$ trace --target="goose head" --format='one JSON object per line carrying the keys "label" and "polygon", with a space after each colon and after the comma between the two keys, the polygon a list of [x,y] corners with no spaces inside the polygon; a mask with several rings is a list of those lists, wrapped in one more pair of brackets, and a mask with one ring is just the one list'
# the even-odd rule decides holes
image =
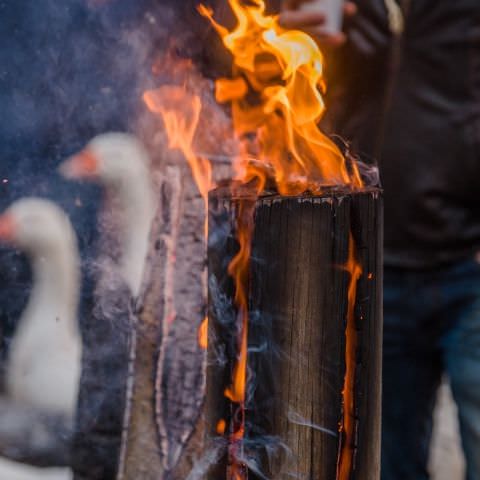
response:
{"label": "goose head", "polygon": [[38,198],[24,198],[13,203],[0,217],[0,241],[10,244],[29,254],[40,257],[49,257],[58,253],[61,250],[67,236],[71,242],[72,232],[69,220],[61,209],[50,201]]}
{"label": "goose head", "polygon": [[61,174],[68,179],[91,181],[101,184],[118,200],[119,213],[121,220],[120,231],[122,257],[120,261],[123,277],[129,285],[134,295],[138,294],[143,274],[143,270],[148,248],[148,243],[151,225],[155,212],[154,190],[149,167],[149,156],[142,144],[134,136],[123,133],[106,133],[96,137],[87,144],[85,148],[65,161],[60,167]]}
{"label": "goose head", "polygon": [[65,161],[60,167],[60,172],[69,179],[96,181],[116,189],[127,188],[129,183],[145,179],[149,177],[149,157],[143,145],[133,136],[125,133],[108,133],[97,136],[89,142],[85,148]]}

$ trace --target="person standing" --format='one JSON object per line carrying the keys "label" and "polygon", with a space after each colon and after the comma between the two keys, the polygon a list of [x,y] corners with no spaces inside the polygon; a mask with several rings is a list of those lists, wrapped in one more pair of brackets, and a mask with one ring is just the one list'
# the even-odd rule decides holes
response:
{"label": "person standing", "polygon": [[435,397],[443,374],[447,372],[458,409],[462,444],[466,460],[466,480],[480,480],[480,230],[480,210],[478,198],[480,187],[480,2],[473,0],[361,0],[345,3],[345,12],[349,14],[344,32],[333,35],[324,33],[324,0],[284,1],[281,20],[286,27],[302,28],[316,36],[321,44],[336,48],[327,67],[331,78],[327,102],[332,130],[352,142],[352,149],[363,159],[377,159],[385,194],[384,361],[383,374],[382,480],[421,480],[430,478],[427,466]]}

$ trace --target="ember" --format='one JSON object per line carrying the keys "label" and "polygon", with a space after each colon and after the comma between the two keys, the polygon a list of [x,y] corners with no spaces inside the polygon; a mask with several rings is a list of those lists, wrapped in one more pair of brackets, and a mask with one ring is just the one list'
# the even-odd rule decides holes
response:
{"label": "ember", "polygon": [[[381,342],[381,239],[379,235],[382,219],[379,191],[372,187],[355,193],[347,190],[327,190],[321,195],[283,196],[276,194],[262,194],[253,204],[255,229],[253,235],[247,285],[248,299],[248,331],[244,397],[222,397],[226,387],[230,388],[240,365],[239,344],[243,327],[237,320],[240,311],[235,304],[235,286],[224,265],[237,254],[239,211],[245,203],[252,205],[252,197],[232,196],[229,188],[218,188],[210,194],[209,284],[210,290],[207,389],[207,432],[214,437],[223,434],[216,426],[221,419],[229,447],[224,456],[209,472],[208,479],[235,478],[231,473],[235,465],[240,476],[248,469],[248,478],[320,478],[328,480],[354,478],[370,480],[378,473],[379,449],[380,404],[379,377]],[[362,272],[375,272],[375,279],[370,280]],[[234,436],[243,432],[241,442]]]}
{"label": "ember", "polygon": [[[354,163],[349,173],[344,156],[333,142],[320,131],[318,124],[325,110],[321,90],[325,89],[323,74],[323,57],[314,40],[305,33],[298,31],[286,31],[280,27],[276,17],[266,15],[264,1],[256,0],[253,6],[246,6],[236,0],[229,0],[230,4],[237,17],[238,25],[233,31],[229,32],[213,20],[212,12],[200,5],[199,11],[210,20],[222,37],[226,48],[234,55],[234,79],[220,79],[217,83],[217,100],[231,101],[235,132],[240,138],[255,132],[255,139],[252,153],[265,167],[272,166],[274,170],[273,174],[279,193],[292,196],[307,191],[318,192],[324,185],[350,185],[358,188],[363,184]],[[265,175],[249,163],[247,156],[240,156],[238,179],[244,182],[260,177],[265,181]]]}
{"label": "ember", "polygon": [[[204,232],[209,236],[210,302],[209,317],[202,322],[197,336],[200,347],[209,351],[206,418],[210,435],[225,440],[225,457],[210,468],[208,479],[244,480],[255,473],[278,478],[286,472],[347,480],[356,468],[368,477],[378,464],[378,418],[359,424],[357,414],[368,399],[374,410],[380,404],[374,387],[371,399],[366,393],[373,385],[361,383],[357,367],[359,352],[368,355],[364,339],[358,332],[358,291],[367,288],[375,302],[381,278],[375,251],[381,246],[377,237],[381,220],[378,190],[365,187],[355,160],[345,155],[317,126],[325,111],[323,96],[325,89],[323,55],[314,40],[303,32],[282,29],[276,16],[267,15],[264,2],[256,0],[247,5],[237,0],[228,0],[238,22],[231,32],[215,21],[213,12],[201,4],[198,11],[213,24],[233,58],[233,76],[216,81],[216,101],[231,104],[233,127],[231,135],[237,137],[239,148],[233,159],[234,175],[228,179],[228,188],[215,188],[213,164],[196,154],[195,141],[203,103],[191,82],[167,85],[145,92],[143,99],[151,112],[161,115],[169,141],[169,148],[182,151],[211,218]],[[369,315],[362,315],[361,321],[376,333],[370,370],[378,376],[379,354],[378,303]],[[303,364],[300,351],[310,344],[307,363],[314,368],[325,368],[331,373],[307,374],[307,383],[283,380]],[[301,257],[302,282],[294,272],[296,252],[290,246],[290,235],[299,235],[295,247],[313,256],[311,262]],[[292,461],[279,454],[277,465],[266,462],[268,448],[282,445],[291,451]],[[363,450],[357,463],[358,438],[370,438],[372,461],[366,461]],[[272,220],[277,203],[288,223],[297,226],[292,230]],[[306,443],[299,424],[319,427]],[[372,252],[375,262],[366,266],[360,247]],[[307,311],[293,301],[297,296],[317,307]],[[291,416],[292,411],[305,420],[292,426],[284,422]],[[363,271],[375,272],[375,280],[364,286]],[[302,401],[292,399],[295,386],[303,393]],[[289,343],[274,329],[297,338]],[[327,440],[317,432],[338,432]],[[217,304],[231,300],[233,310]],[[260,371],[275,373],[268,381]],[[289,209],[296,212],[300,220],[290,217]],[[267,269],[277,272],[274,281]],[[273,257],[266,244],[280,256]],[[303,333],[299,336],[293,333],[297,327]],[[224,268],[224,259],[229,258],[229,266]],[[285,246],[274,247],[275,240]],[[286,300],[277,299],[280,291]],[[272,380],[279,377],[279,386]]]}

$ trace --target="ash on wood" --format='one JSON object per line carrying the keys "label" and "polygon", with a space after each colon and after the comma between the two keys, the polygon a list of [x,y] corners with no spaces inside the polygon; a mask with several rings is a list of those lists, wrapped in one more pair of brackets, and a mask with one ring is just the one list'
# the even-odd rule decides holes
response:
{"label": "ash on wood", "polygon": [[125,399],[128,376],[129,347],[131,339],[133,313],[131,308],[132,298],[130,290],[121,276],[114,262],[101,247],[102,252],[101,257],[92,269],[92,275],[96,282],[94,290],[88,297],[80,314],[83,344],[82,365],[77,408],[72,444],[72,460],[71,464],[74,474],[74,480],[102,480],[106,478],[115,478],[119,462],[125,405]]}
{"label": "ash on wood", "polygon": [[198,329],[205,316],[205,276],[206,272],[204,231],[205,207],[187,167],[167,166],[162,183],[158,214],[154,221],[142,290],[138,303],[136,334],[131,360],[132,376],[129,394],[119,480],[185,480],[192,469],[202,446],[203,436],[201,417],[205,391],[205,351],[201,349],[198,340]]}
{"label": "ash on wood", "polygon": [[[374,188],[358,192],[331,191],[319,196],[297,198],[266,195],[256,200],[250,269],[247,394],[245,408],[245,436],[240,451],[250,479],[320,478],[326,480],[374,480],[379,478],[381,349],[382,199],[380,191]],[[240,199],[231,197],[226,189],[218,189],[210,195],[209,242],[209,336],[206,409],[207,443],[224,448],[205,477],[211,480],[228,477],[228,425],[239,413],[239,406],[231,403],[223,394],[230,384],[238,348],[239,327],[233,299],[234,285],[227,272],[228,265],[238,248],[235,238],[235,221]],[[351,248],[351,237],[355,245],[355,254],[363,272],[357,282],[353,315],[356,349],[353,364],[353,432],[338,432],[347,411],[342,403],[346,371],[346,329],[348,313],[348,295],[351,276],[346,266]],[[346,477],[339,475],[339,457],[345,448],[353,461]],[[223,436],[216,432],[222,419],[227,423],[226,432]]]}

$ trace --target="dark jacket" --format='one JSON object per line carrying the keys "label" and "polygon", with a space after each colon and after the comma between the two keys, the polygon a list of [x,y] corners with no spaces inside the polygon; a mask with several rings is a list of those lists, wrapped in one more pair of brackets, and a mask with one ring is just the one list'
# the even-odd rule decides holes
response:
{"label": "dark jacket", "polygon": [[[378,159],[385,195],[385,259],[387,265],[418,268],[430,267],[467,257],[480,248],[480,76],[480,2],[476,0],[411,0],[403,38],[399,41],[400,53],[398,64],[393,58],[395,42],[390,29],[384,0],[357,0],[359,14],[349,28],[349,43],[335,59],[336,65],[331,72],[331,115],[334,120],[334,130],[353,142],[355,149],[366,159]],[[389,96],[389,82],[392,89]]]}

